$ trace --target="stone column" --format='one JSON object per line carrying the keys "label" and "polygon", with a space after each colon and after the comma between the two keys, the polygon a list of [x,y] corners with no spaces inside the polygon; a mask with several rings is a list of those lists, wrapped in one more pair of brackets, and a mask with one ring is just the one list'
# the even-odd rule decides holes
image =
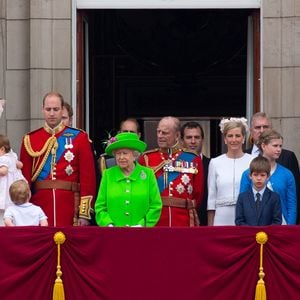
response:
{"label": "stone column", "polygon": [[300,95],[300,2],[296,0],[263,0],[263,23],[262,27],[263,37],[263,88],[264,110],[272,119],[274,128],[280,132],[284,138],[284,148],[294,151],[299,159],[300,157],[300,135],[298,133],[300,129],[300,103],[299,99]]}
{"label": "stone column", "polygon": [[29,28],[29,12],[30,2],[23,0],[11,0],[9,1],[1,1],[2,7],[2,12],[4,12],[2,23],[6,29],[3,41],[4,43],[2,59],[3,59],[3,95],[7,101],[5,109],[5,134],[7,134],[10,140],[12,148],[18,153],[19,151],[21,140],[24,131],[28,130],[28,120],[30,116],[29,103],[29,68],[30,64],[29,47],[29,39],[30,35]]}
{"label": "stone column", "polygon": [[71,33],[71,18],[72,0],[0,0],[0,96],[7,99],[5,112],[0,121],[1,133],[8,135],[14,150],[18,153],[20,148],[21,141],[24,134],[39,127],[43,124],[42,109],[42,98],[45,93],[54,90],[62,93],[66,100],[70,102],[71,92],[71,52]]}
{"label": "stone column", "polygon": [[71,92],[71,80],[72,76],[71,63],[71,47],[72,45],[71,40],[72,36],[71,27],[71,18],[72,0],[31,0],[30,13],[30,102],[31,118],[30,129],[32,130],[39,127],[43,124],[43,120],[41,112],[42,104],[42,99],[45,94],[50,91],[57,91],[63,95],[66,101],[70,102]]}

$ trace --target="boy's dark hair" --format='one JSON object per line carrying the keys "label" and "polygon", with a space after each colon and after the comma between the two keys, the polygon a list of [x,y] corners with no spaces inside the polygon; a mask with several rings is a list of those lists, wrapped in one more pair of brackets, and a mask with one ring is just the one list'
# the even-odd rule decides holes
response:
{"label": "boy's dark hair", "polygon": [[266,172],[268,176],[270,175],[271,167],[270,163],[268,159],[262,156],[258,156],[251,161],[250,166],[250,174],[252,174],[254,172],[258,172],[258,173],[262,172]]}

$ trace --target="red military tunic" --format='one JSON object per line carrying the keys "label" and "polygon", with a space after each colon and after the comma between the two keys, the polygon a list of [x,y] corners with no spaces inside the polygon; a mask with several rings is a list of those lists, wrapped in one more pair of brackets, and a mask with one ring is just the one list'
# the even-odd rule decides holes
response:
{"label": "red military tunic", "polygon": [[[73,225],[74,221],[77,217],[90,219],[90,210],[93,205],[96,189],[96,185],[94,160],[88,136],[84,131],[69,127],[65,127],[62,123],[53,130],[46,125],[43,127],[24,136],[21,148],[20,159],[24,165],[22,171],[26,179],[31,185],[32,195],[31,202],[41,207],[44,211],[48,218],[49,226],[64,226]],[[79,205],[83,203],[85,212],[79,209]]]}
{"label": "red military tunic", "polygon": [[194,214],[196,218],[196,209],[200,207],[201,201],[203,197],[204,185],[204,173],[201,158],[194,153],[183,150],[182,149],[174,148],[171,154],[167,153],[163,153],[160,149],[156,149],[145,152],[139,159],[140,164],[151,167],[154,171],[157,179],[164,206],[163,207],[160,219],[156,226],[167,226],[171,227],[176,226],[191,226],[191,211],[189,208],[193,207]]}

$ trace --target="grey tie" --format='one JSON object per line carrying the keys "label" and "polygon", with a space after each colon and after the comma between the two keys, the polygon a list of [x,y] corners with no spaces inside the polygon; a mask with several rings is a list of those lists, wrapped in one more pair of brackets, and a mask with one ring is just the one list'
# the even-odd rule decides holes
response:
{"label": "grey tie", "polygon": [[260,204],[261,200],[260,202],[261,196],[261,194],[260,193],[256,193],[256,210],[258,214],[260,207],[260,206],[261,202]]}

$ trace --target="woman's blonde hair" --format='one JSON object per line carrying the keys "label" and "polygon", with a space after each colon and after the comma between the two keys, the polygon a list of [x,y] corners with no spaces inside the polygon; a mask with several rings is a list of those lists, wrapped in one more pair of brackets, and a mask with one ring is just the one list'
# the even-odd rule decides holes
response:
{"label": "woman's blonde hair", "polygon": [[223,134],[225,138],[226,134],[227,136],[228,131],[229,131],[236,128],[241,128],[241,132],[244,138],[246,135],[246,128],[242,122],[235,121],[231,121],[224,124]]}

